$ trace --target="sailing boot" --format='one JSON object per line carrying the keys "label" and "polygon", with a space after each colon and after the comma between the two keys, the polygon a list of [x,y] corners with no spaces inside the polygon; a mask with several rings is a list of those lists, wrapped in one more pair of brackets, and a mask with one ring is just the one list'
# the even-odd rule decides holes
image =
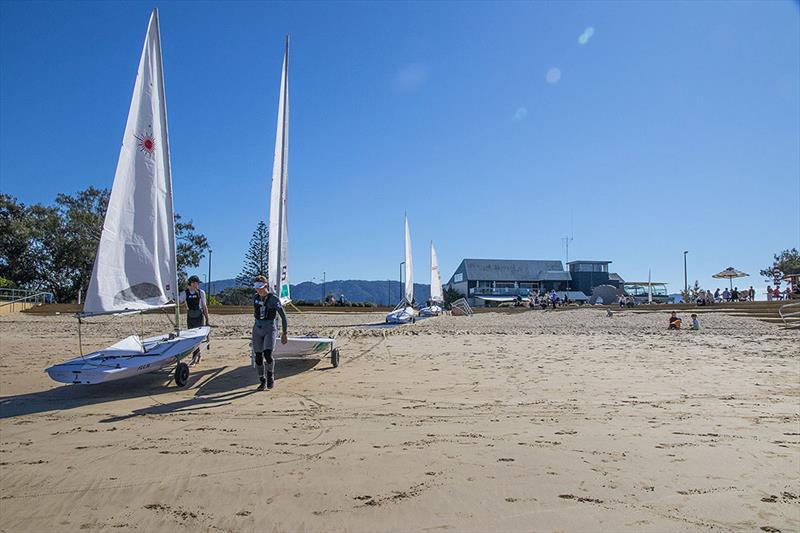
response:
{"label": "sailing boot", "polygon": [[[272,389],[274,386],[274,372],[267,372],[266,383],[267,390],[268,389]],[[263,378],[262,381],[262,388],[264,384]]]}

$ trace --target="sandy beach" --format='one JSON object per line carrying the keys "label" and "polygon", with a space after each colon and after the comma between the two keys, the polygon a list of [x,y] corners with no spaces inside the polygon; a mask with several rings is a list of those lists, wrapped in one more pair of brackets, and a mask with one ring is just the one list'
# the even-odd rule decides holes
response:
{"label": "sandy beach", "polygon": [[[212,316],[212,343],[184,389],[176,388],[165,372],[96,387],[60,386],[42,372],[46,366],[78,355],[76,323],[71,317],[18,314],[0,318],[0,529],[5,531],[695,531],[699,530],[800,531],[800,334],[748,318],[705,313],[701,331],[666,331],[666,314],[620,312],[609,318],[602,309],[559,312],[486,313],[468,317],[439,317],[386,329],[381,313],[290,314],[290,333],[335,335],[341,348],[341,367],[333,369],[328,360],[278,362],[276,389],[256,393],[257,378],[248,357],[250,316]],[[159,333],[169,328],[163,315],[96,321],[83,327],[84,349],[99,348],[132,333]]]}

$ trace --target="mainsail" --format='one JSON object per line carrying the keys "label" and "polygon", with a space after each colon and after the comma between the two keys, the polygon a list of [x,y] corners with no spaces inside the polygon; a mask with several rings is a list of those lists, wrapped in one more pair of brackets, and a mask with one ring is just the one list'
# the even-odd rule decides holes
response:
{"label": "mainsail", "polygon": [[288,148],[289,110],[288,87],[288,68],[289,38],[287,34],[285,45],[285,53],[283,61],[279,100],[270,203],[269,242],[269,282],[280,299],[284,304],[290,301],[288,270],[288,236],[287,213]]}
{"label": "mainsail", "polygon": [[409,227],[407,214],[405,214],[405,292],[405,300],[408,305],[410,305],[414,302],[413,291],[413,267],[411,249],[410,231]]}
{"label": "mainsail", "polygon": [[166,109],[158,16],[157,10],[153,9],[139,65],[115,176],[83,312],[87,315],[151,309],[163,306],[171,300],[176,301],[177,285],[176,250]]}
{"label": "mainsail", "polygon": [[433,242],[431,242],[431,280],[430,299],[434,302],[442,302],[444,301],[441,281],[437,257]]}

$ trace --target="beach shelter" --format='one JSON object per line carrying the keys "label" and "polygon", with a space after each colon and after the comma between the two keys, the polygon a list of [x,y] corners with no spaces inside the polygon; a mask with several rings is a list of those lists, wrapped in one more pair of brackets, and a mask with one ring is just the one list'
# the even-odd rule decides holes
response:
{"label": "beach shelter", "polygon": [[749,276],[749,274],[739,271],[732,267],[728,267],[728,268],[712,276],[713,278],[722,279],[729,279],[730,283],[730,289],[733,290],[732,283],[732,279],[737,278]]}

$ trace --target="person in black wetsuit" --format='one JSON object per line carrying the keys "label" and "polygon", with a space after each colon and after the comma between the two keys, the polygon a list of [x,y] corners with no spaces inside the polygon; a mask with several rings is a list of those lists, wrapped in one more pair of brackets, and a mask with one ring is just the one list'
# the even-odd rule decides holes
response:
{"label": "person in black wetsuit", "polygon": [[186,290],[180,293],[180,303],[186,303],[187,307],[187,328],[190,329],[205,326],[208,322],[208,311],[205,292],[199,288],[199,278],[193,274],[188,280],[188,286]]}
{"label": "person in black wetsuit", "polygon": [[281,318],[281,343],[285,345],[288,341],[287,332],[288,327],[286,315],[279,298],[270,291],[266,276],[257,276],[254,280],[254,286],[256,294],[254,298],[254,315],[255,321],[252,332],[252,345],[255,356],[255,361],[260,381],[259,390],[272,389],[274,384],[275,361],[272,353],[275,343],[276,328],[275,321],[279,314]]}

